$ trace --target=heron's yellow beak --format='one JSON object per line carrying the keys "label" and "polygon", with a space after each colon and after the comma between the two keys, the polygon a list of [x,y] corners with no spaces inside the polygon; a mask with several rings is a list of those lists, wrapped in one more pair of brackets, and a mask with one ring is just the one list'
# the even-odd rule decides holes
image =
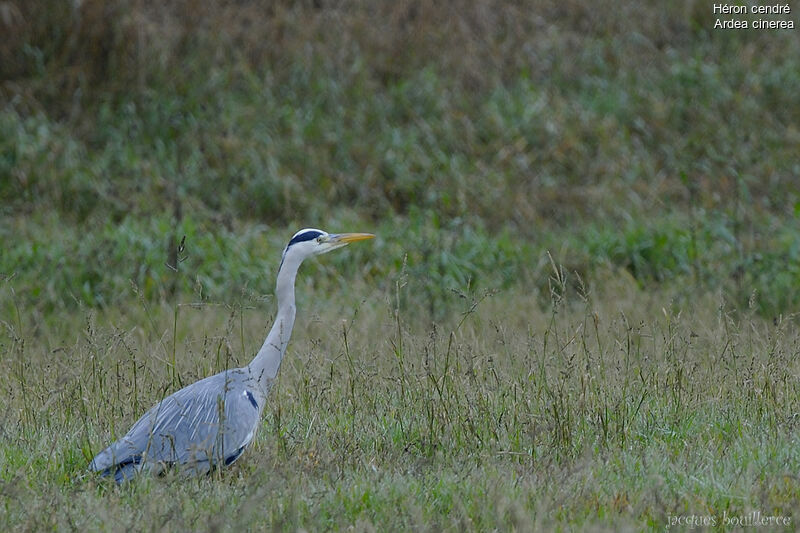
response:
{"label": "heron's yellow beak", "polygon": [[347,244],[353,242],[370,239],[376,237],[372,234],[366,233],[343,233],[339,234],[331,235],[331,242],[338,244]]}

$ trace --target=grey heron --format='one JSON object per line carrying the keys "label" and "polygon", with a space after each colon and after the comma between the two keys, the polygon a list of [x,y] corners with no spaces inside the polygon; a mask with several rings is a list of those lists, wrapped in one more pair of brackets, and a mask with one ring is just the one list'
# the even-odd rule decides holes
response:
{"label": "grey heron", "polygon": [[295,281],[298,270],[304,259],[331,251],[353,242],[373,238],[373,234],[361,233],[330,234],[319,229],[307,228],[296,233],[283,251],[276,282],[277,312],[275,322],[256,356],[247,366],[224,371],[196,382],[168,396],[147,411],[131,428],[126,435],[96,455],[89,465],[90,469],[104,476],[112,475],[118,483],[131,479],[143,471],[160,473],[172,465],[178,465],[189,475],[206,473],[214,468],[229,465],[239,458],[255,436],[270,389],[276,377],[289,342],[295,319]]}

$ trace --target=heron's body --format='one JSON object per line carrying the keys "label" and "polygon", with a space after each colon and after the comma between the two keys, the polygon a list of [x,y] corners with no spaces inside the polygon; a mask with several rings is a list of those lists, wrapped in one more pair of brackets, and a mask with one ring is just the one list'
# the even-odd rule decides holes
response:
{"label": "heron's body", "polygon": [[237,459],[254,438],[263,409],[265,396],[259,393],[256,378],[245,368],[237,368],[208,377],[180,390],[158,403],[136,422],[127,434],[97,455],[90,466],[93,470],[113,475],[118,482],[132,478],[142,469],[159,472],[171,465],[181,465],[190,474],[206,473],[215,466],[228,465]]}
{"label": "heron's body", "polygon": [[275,322],[259,352],[248,366],[224,371],[201,380],[168,396],[145,413],[123,437],[98,454],[90,464],[90,469],[105,475],[113,475],[118,483],[134,477],[143,470],[159,473],[169,466],[178,465],[188,474],[208,473],[212,468],[229,465],[238,458],[255,437],[270,388],[275,379],[291,335],[295,317],[295,276],[304,258],[338,248],[350,242],[373,237],[367,234],[330,235],[319,230],[307,229],[296,233],[284,252],[276,284],[278,308]]}

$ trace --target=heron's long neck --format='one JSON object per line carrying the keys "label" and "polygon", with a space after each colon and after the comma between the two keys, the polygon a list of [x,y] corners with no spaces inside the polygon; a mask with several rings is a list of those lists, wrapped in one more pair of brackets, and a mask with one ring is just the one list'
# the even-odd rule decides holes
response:
{"label": "heron's long neck", "polygon": [[249,369],[257,378],[260,385],[266,392],[269,382],[275,379],[290,339],[295,319],[295,299],[294,284],[300,261],[293,261],[290,257],[286,257],[278,274],[276,285],[276,293],[278,308],[275,322],[257,355],[249,365]]}

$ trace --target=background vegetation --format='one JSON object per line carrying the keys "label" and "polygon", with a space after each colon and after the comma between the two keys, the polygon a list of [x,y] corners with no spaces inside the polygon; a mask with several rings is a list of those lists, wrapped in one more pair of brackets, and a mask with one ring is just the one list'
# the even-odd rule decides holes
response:
{"label": "background vegetation", "polygon": [[[3,528],[236,528],[441,528],[660,527],[674,514],[791,513],[798,500],[798,337],[794,320],[800,299],[800,33],[796,31],[714,31],[711,3],[686,0],[655,5],[629,1],[242,1],[0,0],[0,391],[0,491]],[[300,321],[272,408],[254,451],[231,471],[191,483],[156,479],[116,490],[85,475],[86,460],[166,392],[231,364],[245,364],[259,343],[273,311],[272,288],[280,250],[294,230],[307,226],[376,233],[379,239],[304,265],[299,281]]]}

